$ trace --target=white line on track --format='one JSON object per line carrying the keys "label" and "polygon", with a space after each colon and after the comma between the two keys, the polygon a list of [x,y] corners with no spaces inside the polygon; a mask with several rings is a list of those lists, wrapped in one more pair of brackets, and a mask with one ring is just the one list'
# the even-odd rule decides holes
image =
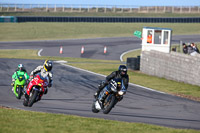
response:
{"label": "white line on track", "polygon": [[41,55],[40,53],[44,50],[42,49],[41,48],[38,52],[38,56],[42,56]]}
{"label": "white line on track", "polygon": [[136,49],[130,50],[125,52],[120,55],[120,61],[123,62],[123,56],[128,53],[134,51],[142,49],[140,48],[141,49]]}

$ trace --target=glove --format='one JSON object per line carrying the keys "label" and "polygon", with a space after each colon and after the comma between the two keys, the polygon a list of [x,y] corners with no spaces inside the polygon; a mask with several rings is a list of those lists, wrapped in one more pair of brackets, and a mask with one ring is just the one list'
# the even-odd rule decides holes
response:
{"label": "glove", "polygon": [[14,82],[13,83],[12,81],[11,86],[14,86]]}
{"label": "glove", "polygon": [[33,75],[30,75],[29,81],[30,81],[35,77]]}

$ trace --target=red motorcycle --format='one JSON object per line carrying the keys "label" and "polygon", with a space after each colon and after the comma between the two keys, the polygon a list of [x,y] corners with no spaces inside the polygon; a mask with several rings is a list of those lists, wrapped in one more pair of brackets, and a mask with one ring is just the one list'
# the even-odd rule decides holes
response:
{"label": "red motorcycle", "polygon": [[48,76],[45,76],[43,77],[40,72],[39,74],[35,75],[35,76],[29,83],[27,87],[27,95],[26,93],[25,98],[23,104],[24,106],[28,106],[30,107],[36,102],[40,100],[42,96],[45,92],[46,90],[47,92],[48,83],[49,85],[49,80]]}

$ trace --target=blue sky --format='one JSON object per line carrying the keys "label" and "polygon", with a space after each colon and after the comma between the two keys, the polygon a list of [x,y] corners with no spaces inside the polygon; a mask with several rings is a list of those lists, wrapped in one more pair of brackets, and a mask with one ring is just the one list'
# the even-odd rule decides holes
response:
{"label": "blue sky", "polygon": [[22,4],[77,4],[94,5],[126,5],[143,6],[200,6],[200,0],[1,0],[0,3],[5,3]]}

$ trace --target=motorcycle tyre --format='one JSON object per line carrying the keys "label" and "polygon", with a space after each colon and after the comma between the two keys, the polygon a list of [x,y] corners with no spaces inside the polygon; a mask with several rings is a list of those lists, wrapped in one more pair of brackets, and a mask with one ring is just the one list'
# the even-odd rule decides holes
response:
{"label": "motorcycle tyre", "polygon": [[28,105],[28,99],[26,97],[23,102],[23,105],[27,107]]}
{"label": "motorcycle tyre", "polygon": [[96,100],[95,100],[92,105],[92,112],[94,113],[98,113],[100,111],[98,110],[97,110],[95,106]]}
{"label": "motorcycle tyre", "polygon": [[[20,99],[21,99],[22,93],[22,88],[20,87],[19,86],[18,90],[17,94],[18,92],[18,96],[15,98]],[[17,88],[16,89],[17,91]]]}
{"label": "motorcycle tyre", "polygon": [[[103,108],[103,112],[104,114],[108,114],[112,109],[114,106],[116,102],[114,101],[116,101],[116,97],[113,95],[112,95],[110,103],[107,108]],[[105,98],[105,100],[106,100],[106,99]]]}
{"label": "motorcycle tyre", "polygon": [[35,89],[32,95],[29,99],[28,106],[31,107],[33,106],[31,105],[35,104],[33,103],[37,101],[36,100],[37,97],[39,92],[36,90]]}

